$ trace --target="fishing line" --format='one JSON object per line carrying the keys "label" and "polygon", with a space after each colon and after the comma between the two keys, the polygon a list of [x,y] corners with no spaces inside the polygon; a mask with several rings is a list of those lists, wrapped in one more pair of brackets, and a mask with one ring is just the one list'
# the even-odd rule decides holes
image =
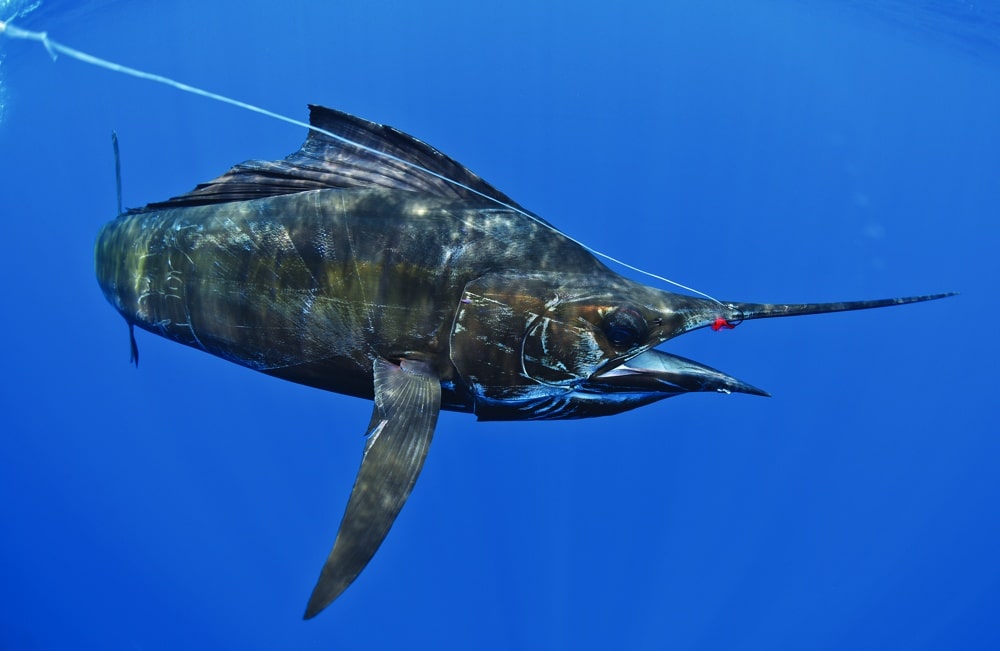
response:
{"label": "fishing line", "polygon": [[5,34],[12,38],[38,42],[44,47],[54,62],[60,53],[79,61],[115,72],[165,85],[178,90],[230,105],[296,126],[321,133],[333,139],[389,161],[395,162],[432,176],[477,195],[524,216],[533,221],[562,235],[594,255],[646,276],[696,294],[723,305],[719,300],[705,293],[654,273],[646,271],[595,249],[574,238],[559,231],[539,218],[521,209],[420,165],[388,153],[377,150],[308,123],[238,100],[183,83],[164,76],[143,71],[100,58],[61,44],[49,38],[46,32],[25,30],[0,19],[0,35]]}

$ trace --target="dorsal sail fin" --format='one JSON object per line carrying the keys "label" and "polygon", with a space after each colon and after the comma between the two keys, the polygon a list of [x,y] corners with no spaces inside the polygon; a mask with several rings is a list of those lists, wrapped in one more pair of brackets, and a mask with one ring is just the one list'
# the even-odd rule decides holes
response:
{"label": "dorsal sail fin", "polygon": [[[482,195],[511,206],[518,207],[511,199],[456,161],[427,144],[392,127],[368,121],[346,113],[310,104],[310,124],[362,146],[358,147],[330,137],[320,131],[311,131],[300,149],[282,160],[274,161],[251,160],[238,164],[217,179],[198,185],[192,192],[161,202],[149,204],[140,211],[234,202],[320,189],[378,187],[431,194],[436,197],[466,200],[481,204],[488,201]],[[449,183],[425,170],[438,174],[461,184]],[[380,156],[372,151],[385,153],[392,157]],[[466,186],[482,194],[477,194],[460,186]]]}

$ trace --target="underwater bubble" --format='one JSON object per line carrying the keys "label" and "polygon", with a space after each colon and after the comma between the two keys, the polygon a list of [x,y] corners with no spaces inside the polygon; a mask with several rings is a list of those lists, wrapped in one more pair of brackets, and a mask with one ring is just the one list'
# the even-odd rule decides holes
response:
{"label": "underwater bubble", "polygon": [[[20,0],[0,0],[0,21],[6,22],[23,16],[35,10],[41,5],[40,1],[28,4]],[[4,123],[8,99],[7,85],[5,75],[5,39],[0,38],[0,126]]]}

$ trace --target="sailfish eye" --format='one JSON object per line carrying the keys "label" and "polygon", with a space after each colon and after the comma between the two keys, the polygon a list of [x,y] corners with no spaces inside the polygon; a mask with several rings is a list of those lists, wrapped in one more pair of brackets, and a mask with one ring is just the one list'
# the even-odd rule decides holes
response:
{"label": "sailfish eye", "polygon": [[630,306],[626,306],[615,309],[604,318],[603,329],[605,335],[610,343],[617,348],[629,348],[645,337],[647,333],[647,325],[644,317],[637,308]]}

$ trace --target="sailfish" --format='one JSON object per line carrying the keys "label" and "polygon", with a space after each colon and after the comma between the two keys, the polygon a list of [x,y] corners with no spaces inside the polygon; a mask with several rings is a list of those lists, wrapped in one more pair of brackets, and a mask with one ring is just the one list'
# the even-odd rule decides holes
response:
{"label": "sailfish", "polygon": [[830,303],[786,304],[731,302],[674,293],[639,283],[614,272],[585,247],[438,150],[394,128],[318,106],[311,106],[309,135],[300,149],[282,160],[244,162],[186,194],[121,213],[99,231],[95,249],[96,274],[104,295],[129,325],[131,356],[137,364],[136,327],[280,379],[374,401],[361,462],[336,538],[304,613],[310,619],[331,603],[356,579],[378,549],[414,486],[428,452],[440,409],[467,412],[482,420],[570,419],[611,415],[688,392],[768,394],[719,370],[656,348],[674,337],[703,327],[730,328],[747,320],[885,307],[942,298],[951,294]]}

